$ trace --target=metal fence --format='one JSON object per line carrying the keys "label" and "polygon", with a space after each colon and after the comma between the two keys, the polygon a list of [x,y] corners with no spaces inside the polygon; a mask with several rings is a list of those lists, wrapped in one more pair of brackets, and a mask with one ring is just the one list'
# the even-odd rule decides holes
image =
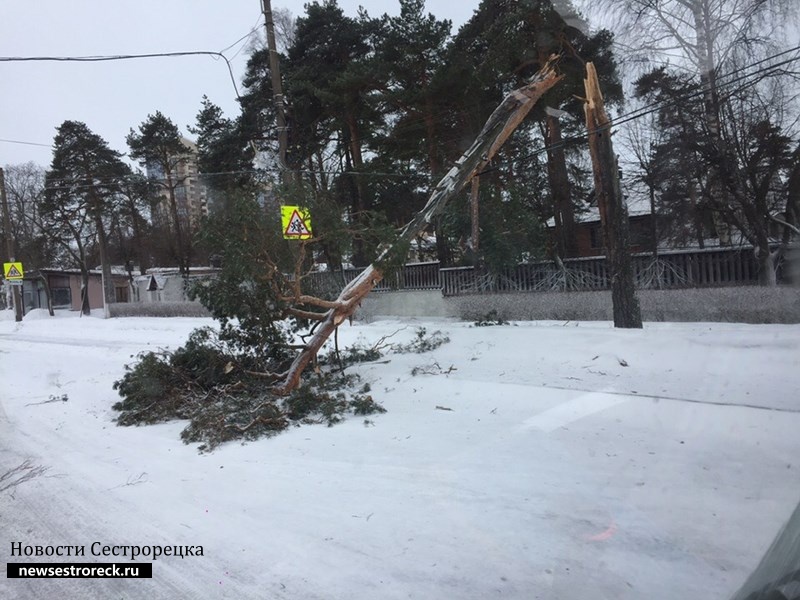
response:
{"label": "metal fence", "polygon": [[[577,291],[610,289],[610,284],[605,257],[595,257],[564,260],[560,265],[552,261],[521,264],[494,274],[477,274],[473,267],[444,268],[440,270],[443,295],[448,296],[475,293],[518,291]],[[736,285],[752,285],[758,283],[758,267],[752,248],[741,247],[720,249],[664,251],[656,258],[650,253],[634,254],[632,258],[635,282],[639,289],[665,289]],[[778,281],[782,278],[782,265],[778,265]]]}
{"label": "metal fence", "polygon": [[[611,288],[605,256],[564,260],[560,263],[545,261],[520,264],[497,273],[477,273],[473,267],[440,268],[438,262],[411,263],[389,272],[373,291],[381,292],[399,290],[440,290],[446,296],[476,293],[606,290]],[[752,247],[687,250],[663,251],[656,258],[650,253],[633,254],[632,260],[636,285],[640,289],[665,289],[758,284],[758,268]],[[322,297],[335,297],[343,287],[360,274],[363,269],[353,268],[335,272],[318,272],[307,275],[303,280],[310,292]],[[782,278],[782,265],[778,265],[778,281]]]}
{"label": "metal fence", "polygon": [[[372,291],[380,292],[400,290],[442,290],[439,265],[438,261],[422,263],[411,263],[390,271],[386,275]],[[321,296],[336,296],[340,290],[358,276],[364,270],[361,268],[351,268],[340,271],[317,272],[311,273],[304,277],[304,282],[308,289]]]}

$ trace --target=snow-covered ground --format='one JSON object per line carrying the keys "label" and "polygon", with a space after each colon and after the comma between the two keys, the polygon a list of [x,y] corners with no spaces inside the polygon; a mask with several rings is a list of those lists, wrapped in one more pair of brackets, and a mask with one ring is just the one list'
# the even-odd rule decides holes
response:
{"label": "snow-covered ground", "polygon": [[[180,423],[124,429],[113,424],[114,382],[139,350],[179,346],[193,327],[212,323],[201,319],[98,319],[63,313],[53,319],[36,312],[17,325],[5,311],[0,322],[0,474],[28,459],[49,469],[44,475],[0,495],[0,561],[24,562],[38,559],[10,557],[11,544],[86,546],[84,561],[107,562],[112,559],[88,555],[93,541],[108,545],[202,545],[203,557],[163,557],[155,561],[152,580],[0,579],[0,598],[118,598],[483,599],[487,598],[596,599],[726,599],[744,580],[800,498],[800,327],[721,324],[648,324],[643,331],[614,330],[608,323],[523,323],[485,328],[452,321],[381,321],[341,328],[340,343],[376,340],[406,326],[391,341],[410,341],[417,325],[447,333],[452,341],[429,354],[390,355],[388,364],[362,365],[357,369],[389,412],[368,418],[354,417],[336,427],[306,426],[248,445],[228,444],[205,456],[179,442]],[[449,373],[411,375],[415,366]],[[66,393],[68,401],[48,402]]]}

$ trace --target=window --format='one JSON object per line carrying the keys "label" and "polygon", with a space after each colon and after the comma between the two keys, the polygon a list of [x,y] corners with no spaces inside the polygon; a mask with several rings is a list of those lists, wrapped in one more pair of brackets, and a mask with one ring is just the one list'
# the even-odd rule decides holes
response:
{"label": "window", "polygon": [[589,231],[590,235],[590,244],[593,249],[603,248],[604,244],[603,243],[602,226],[599,224],[591,226]]}
{"label": "window", "polygon": [[650,220],[648,219],[639,218],[630,221],[629,232],[630,242],[631,246],[647,247],[652,243],[651,237]]}
{"label": "window", "polygon": [[71,293],[71,289],[68,287],[51,287],[51,299],[54,308],[69,308],[72,306]]}

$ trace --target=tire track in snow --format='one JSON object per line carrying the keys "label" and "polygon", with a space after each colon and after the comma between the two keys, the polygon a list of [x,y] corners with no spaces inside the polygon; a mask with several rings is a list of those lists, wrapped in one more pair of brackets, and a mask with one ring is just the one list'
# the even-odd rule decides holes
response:
{"label": "tire track in snow", "polygon": [[748,403],[730,402],[684,398],[669,396],[607,390],[600,392],[572,387],[549,385],[545,386],[534,386],[543,389],[556,389],[566,391],[571,391],[589,393],[600,393],[608,395],[621,396],[630,399],[637,398],[655,400],[661,400],[714,406],[747,408],[757,410],[761,410],[796,414],[800,412],[800,407],[796,408],[774,407]]}
{"label": "tire track in snow", "polygon": [[583,394],[572,400],[560,403],[553,407],[543,411],[523,421],[521,429],[535,429],[549,433],[576,421],[603,411],[607,409],[629,401],[629,398],[625,398],[618,395],[611,395],[604,392],[591,392]]}

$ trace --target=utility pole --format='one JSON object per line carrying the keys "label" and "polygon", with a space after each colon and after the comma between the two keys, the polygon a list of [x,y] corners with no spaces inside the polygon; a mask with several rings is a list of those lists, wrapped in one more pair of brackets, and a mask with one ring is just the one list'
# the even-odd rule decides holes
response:
{"label": "utility pole", "polygon": [[[0,202],[2,203],[3,219],[3,225],[5,237],[8,262],[15,262],[14,247],[11,231],[10,217],[7,199],[4,174],[4,170],[0,167]],[[13,284],[12,289],[13,301],[15,313],[15,320],[18,322],[22,321],[22,301],[19,286]]]}
{"label": "utility pole", "polygon": [[279,150],[278,159],[284,185],[290,182],[289,168],[287,161],[288,131],[286,122],[284,96],[282,90],[279,61],[274,31],[274,22],[272,14],[271,0],[262,0],[262,9],[265,19],[265,24],[269,54],[269,64],[274,101],[276,112],[276,122],[278,134]]}
{"label": "utility pole", "polygon": [[628,230],[628,215],[621,191],[617,158],[614,153],[611,137],[611,122],[606,113],[594,63],[588,62],[586,66],[585,92],[586,96],[585,111],[589,146],[593,168],[595,193],[601,218],[607,263],[611,280],[614,326],[620,328],[642,328],[641,310],[635,291]]}

